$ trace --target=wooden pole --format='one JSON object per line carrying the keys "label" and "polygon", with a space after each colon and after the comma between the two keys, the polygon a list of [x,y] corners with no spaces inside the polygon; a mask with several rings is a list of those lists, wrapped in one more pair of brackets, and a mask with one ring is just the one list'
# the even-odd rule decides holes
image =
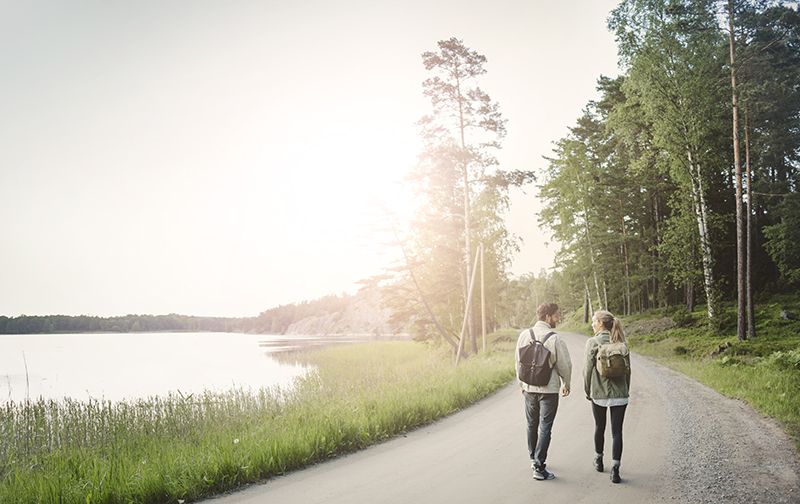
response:
{"label": "wooden pole", "polygon": [[456,365],[458,365],[463,347],[463,345],[468,318],[469,311],[468,308],[471,305],[478,264],[479,254],[476,254],[470,282],[468,288],[468,296],[464,319],[462,327],[456,359]]}
{"label": "wooden pole", "polygon": [[482,328],[483,350],[486,353],[486,317],[485,294],[484,266],[484,245],[482,241],[480,244],[481,266],[481,306]]}

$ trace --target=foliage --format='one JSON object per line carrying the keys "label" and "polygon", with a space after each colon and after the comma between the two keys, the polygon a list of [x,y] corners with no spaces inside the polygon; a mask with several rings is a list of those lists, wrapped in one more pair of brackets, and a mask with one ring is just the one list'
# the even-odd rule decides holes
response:
{"label": "foliage", "polygon": [[[485,72],[486,57],[466,47],[460,39],[452,38],[437,42],[438,50],[422,53],[423,64],[431,76],[423,82],[423,95],[430,100],[431,111],[418,121],[423,148],[405,180],[414,193],[416,206],[407,236],[402,241],[406,256],[404,265],[389,270],[392,276],[386,287],[385,297],[394,314],[394,321],[410,324],[411,330],[417,340],[459,339],[465,319],[470,332],[465,336],[473,353],[478,352],[476,315],[481,290],[475,287],[471,303],[469,288],[473,275],[474,261],[482,245],[482,278],[486,306],[500,308],[503,302],[503,294],[508,285],[508,270],[512,254],[519,249],[519,240],[509,233],[502,216],[509,207],[509,188],[530,182],[534,178],[532,172],[500,170],[494,155],[506,133],[505,122],[498,106],[477,83]],[[486,326],[491,330],[499,326],[499,310],[489,309]]]}
{"label": "foliage", "polygon": [[772,226],[765,227],[763,231],[766,238],[765,248],[777,266],[785,281],[789,284],[796,286],[800,285],[800,194],[793,193],[786,196],[783,203],[780,207],[780,222]]}
{"label": "foliage", "polygon": [[[555,258],[561,277],[582,299],[588,311],[600,308],[627,315],[660,307],[684,305],[689,313],[704,306],[712,332],[728,332],[731,317],[721,306],[736,295],[736,237],[731,138],[732,102],[728,37],[721,26],[722,3],[709,0],[623,0],[611,14],[608,25],[616,35],[623,74],[617,78],[599,77],[600,101],[589,103],[566,137],[558,141],[538,189],[544,202],[539,221],[562,245]],[[738,2],[735,18],[740,104],[746,118],[747,150],[752,176],[753,292],[771,292],[796,286],[800,261],[797,188],[800,175],[800,12],[773,2]],[[686,315],[679,325],[698,323]]]}
{"label": "foliage", "polygon": [[112,317],[51,315],[43,316],[33,316],[21,315],[17,317],[0,316],[0,334],[35,334],[58,333],[121,332],[174,331],[247,332],[255,326],[255,318],[202,317],[170,314],[168,315],[131,315]]}

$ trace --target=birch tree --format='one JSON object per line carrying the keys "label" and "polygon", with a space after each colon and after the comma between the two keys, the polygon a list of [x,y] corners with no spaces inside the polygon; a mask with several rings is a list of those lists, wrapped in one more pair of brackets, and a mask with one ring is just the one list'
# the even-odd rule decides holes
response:
{"label": "birch tree", "polygon": [[657,133],[654,142],[669,153],[670,169],[675,179],[685,184],[691,199],[696,220],[709,320],[716,315],[719,296],[715,277],[711,214],[708,197],[709,181],[716,178],[714,163],[718,162],[711,150],[719,136],[715,128],[723,112],[719,106],[727,101],[719,95],[722,68],[717,59],[720,38],[712,0],[671,1],[666,4],[660,0],[625,0],[612,13],[608,25],[615,32],[621,57],[628,70],[625,87],[641,96],[643,106]]}

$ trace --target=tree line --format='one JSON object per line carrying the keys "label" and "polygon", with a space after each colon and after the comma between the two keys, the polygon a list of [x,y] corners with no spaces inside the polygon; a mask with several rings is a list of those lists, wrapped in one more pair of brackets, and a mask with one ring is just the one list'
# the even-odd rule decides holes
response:
{"label": "tree line", "polygon": [[344,311],[354,297],[344,293],[340,296],[331,295],[315,300],[283,305],[263,311],[256,317],[203,317],[173,314],[163,315],[139,315],[131,314],[123,316],[103,317],[83,315],[77,316],[57,315],[33,316],[21,315],[17,317],[0,316],[0,334],[46,334],[69,333],[115,333],[169,331],[204,332],[232,332],[270,334],[284,334],[290,325],[305,318],[340,312]]}
{"label": "tree line", "polygon": [[200,317],[174,314],[162,315],[138,315],[130,314],[125,316],[103,317],[82,315],[78,316],[57,315],[35,316],[21,315],[17,317],[0,316],[0,334],[42,334],[65,333],[116,333],[162,331],[200,331],[223,332],[246,331],[253,326],[253,318]]}
{"label": "tree line", "polygon": [[743,319],[748,312],[753,336],[752,294],[796,289],[800,283],[800,197],[797,193],[800,169],[800,13],[782,2],[691,0],[624,0],[612,13],[607,24],[616,35],[623,74],[616,78],[601,77],[597,84],[602,97],[589,103],[568,136],[558,141],[540,189],[545,205],[539,220],[563,246],[555,259],[565,281],[582,297],[587,310],[604,308],[624,314],[680,303],[690,311],[702,302],[713,325],[721,302],[738,299],[740,340],[745,338]]}

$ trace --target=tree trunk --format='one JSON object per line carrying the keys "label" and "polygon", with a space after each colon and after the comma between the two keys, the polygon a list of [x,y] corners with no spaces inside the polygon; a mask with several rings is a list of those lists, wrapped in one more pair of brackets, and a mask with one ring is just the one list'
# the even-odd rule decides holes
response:
{"label": "tree trunk", "polygon": [[[471,227],[470,210],[469,185],[467,168],[465,163],[464,170],[464,200],[465,240],[465,253],[466,273],[467,285],[472,275],[471,252]],[[477,332],[474,321],[474,312],[471,301],[469,299],[469,293],[465,291],[464,301],[465,303],[465,316],[467,320],[471,349],[473,354],[477,354],[478,350],[477,343]]]}
{"label": "tree trunk", "polygon": [[[467,159],[462,159],[463,169],[464,211],[465,239],[465,253],[466,285],[471,277],[471,223],[470,212],[469,179],[468,163]],[[478,353],[477,342],[477,329],[475,325],[474,314],[472,303],[468,302],[469,294],[466,287],[464,291],[465,315],[467,321],[470,338],[471,349],[474,354]],[[459,99],[459,127],[461,146],[461,155],[465,157],[466,153],[465,126],[463,102]],[[457,95],[461,97],[460,80],[456,76],[456,83]]]}
{"label": "tree trunk", "polygon": [[661,243],[660,238],[660,207],[657,193],[654,197],[654,218],[656,234],[655,235],[655,241],[656,245],[655,250],[656,260],[653,264],[653,306],[657,308],[660,307],[660,299],[659,301],[660,294],[659,290],[660,286],[657,273],[656,275],[656,264],[662,264],[661,250],[660,247]]}
{"label": "tree trunk", "polygon": [[585,196],[586,192],[581,180],[579,174],[575,174],[582,192],[584,193],[584,197],[582,200],[584,212],[584,220],[587,244],[588,246],[592,271],[598,303],[598,309],[604,309],[604,304],[600,294],[600,290],[595,261],[595,256],[592,243],[589,226],[589,221],[588,210],[586,205]]}
{"label": "tree trunk", "polygon": [[[631,302],[630,279],[630,273],[628,251],[626,239],[626,228],[623,214],[621,219],[623,240],[623,249],[625,265],[625,275],[626,285],[627,303],[625,315],[630,316],[631,314]],[[623,206],[622,199],[619,200],[621,211],[622,214]]]}
{"label": "tree trunk", "polygon": [[744,225],[744,216],[742,196],[742,172],[740,154],[738,120],[738,93],[736,81],[734,32],[733,19],[733,0],[728,0],[729,30],[729,43],[731,74],[733,123],[733,143],[735,178],[735,194],[737,249],[737,288],[738,292],[737,313],[737,339],[741,341],[746,340],[746,323],[745,282],[746,271],[745,260]]}
{"label": "tree trunk", "polygon": [[716,296],[715,283],[713,269],[713,259],[709,233],[708,207],[705,195],[705,191],[702,179],[702,171],[698,163],[694,162],[694,157],[690,148],[687,154],[691,172],[692,188],[692,193],[700,238],[701,256],[701,260],[703,268],[704,286],[707,299],[707,311],[709,319],[713,319],[716,314]]}
{"label": "tree trunk", "polygon": [[432,321],[439,331],[445,341],[453,347],[454,352],[458,352],[458,344],[449,336],[436,317],[427,301],[417,280],[413,272],[409,258],[405,250],[403,243],[400,239],[394,224],[386,214],[386,218],[389,223],[395,237],[404,257],[405,263],[418,294],[428,313]]}
{"label": "tree trunk", "polygon": [[747,204],[746,211],[747,217],[746,221],[747,227],[747,263],[746,267],[747,273],[746,283],[747,299],[748,337],[753,339],[756,335],[753,299],[752,270],[753,244],[752,227],[753,229],[752,214],[753,196],[752,187],[752,174],[750,160],[749,131],[749,114],[745,106],[745,138],[746,166]]}
{"label": "tree trunk", "polygon": [[588,310],[588,315],[585,319],[584,323],[588,322],[588,317],[589,317],[593,316],[593,308],[591,302],[591,296],[589,287],[585,275],[583,278],[585,290],[585,301],[586,299],[585,309]]}
{"label": "tree trunk", "polygon": [[589,303],[588,292],[586,292],[584,296],[583,311],[583,317],[582,321],[584,324],[589,322]]}
{"label": "tree trunk", "polygon": [[693,282],[689,279],[684,286],[684,293],[685,301],[687,308],[690,313],[693,312],[694,307],[695,303],[694,286]]}

